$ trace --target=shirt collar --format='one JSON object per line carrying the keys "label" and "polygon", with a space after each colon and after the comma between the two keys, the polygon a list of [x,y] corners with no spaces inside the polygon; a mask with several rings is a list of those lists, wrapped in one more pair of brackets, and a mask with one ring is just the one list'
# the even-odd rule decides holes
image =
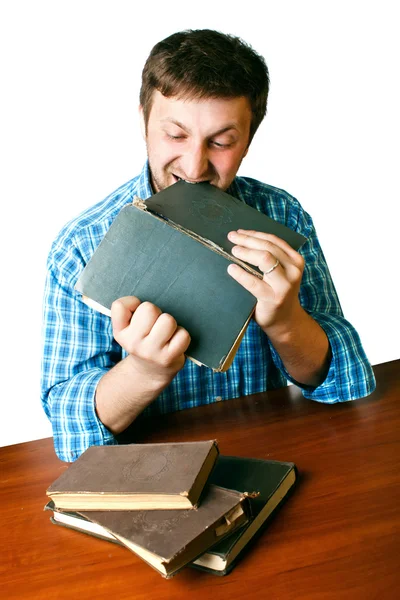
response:
{"label": "shirt collar", "polygon": [[245,202],[244,197],[244,196],[240,187],[240,179],[239,177],[235,177],[235,178],[230,185],[226,191],[226,192],[242,202]]}
{"label": "shirt collar", "polygon": [[149,164],[147,159],[140,174],[137,184],[137,195],[140,199],[145,200],[152,196],[154,192],[151,185],[151,181]]}

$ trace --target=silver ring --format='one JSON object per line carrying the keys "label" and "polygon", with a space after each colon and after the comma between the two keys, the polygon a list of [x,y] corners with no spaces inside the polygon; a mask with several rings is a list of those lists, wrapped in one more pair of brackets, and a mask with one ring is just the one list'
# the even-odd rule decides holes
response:
{"label": "silver ring", "polygon": [[281,262],[277,259],[276,258],[276,263],[269,269],[268,270],[263,272],[264,275],[270,274],[280,263]]}

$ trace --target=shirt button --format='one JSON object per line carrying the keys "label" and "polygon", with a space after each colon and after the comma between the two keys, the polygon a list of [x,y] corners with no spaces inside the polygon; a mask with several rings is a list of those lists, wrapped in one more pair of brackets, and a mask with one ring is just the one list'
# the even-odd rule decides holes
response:
{"label": "shirt button", "polygon": [[217,396],[215,400],[218,402],[222,401],[222,397],[221,396]]}

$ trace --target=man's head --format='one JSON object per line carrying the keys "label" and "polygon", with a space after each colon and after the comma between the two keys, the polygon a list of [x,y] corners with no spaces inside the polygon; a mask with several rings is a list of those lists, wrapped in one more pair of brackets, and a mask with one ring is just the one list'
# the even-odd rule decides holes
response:
{"label": "man's head", "polygon": [[161,41],[154,46],[145,64],[142,75],[142,84],[140,94],[140,104],[143,110],[145,123],[147,124],[152,104],[154,92],[157,90],[166,97],[178,97],[182,99],[200,99],[245,97],[249,100],[252,113],[249,144],[265,115],[269,88],[269,74],[265,60],[240,38],[215,31],[214,30],[189,30],[176,33]]}
{"label": "man's head", "polygon": [[140,97],[143,133],[146,140],[153,185],[156,191],[174,183],[179,177],[191,181],[208,181],[225,190],[234,178],[254,134],[265,115],[269,85],[268,69],[263,58],[239,38],[210,30],[190,30],[174,34],[157,44],[150,53],[143,70]]}

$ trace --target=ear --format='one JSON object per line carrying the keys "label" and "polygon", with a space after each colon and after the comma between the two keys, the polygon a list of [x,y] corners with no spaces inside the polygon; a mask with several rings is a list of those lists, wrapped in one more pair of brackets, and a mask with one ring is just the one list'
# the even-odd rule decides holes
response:
{"label": "ear", "polygon": [[145,141],[146,139],[146,127],[145,122],[143,109],[141,105],[139,107],[139,119],[142,136]]}

